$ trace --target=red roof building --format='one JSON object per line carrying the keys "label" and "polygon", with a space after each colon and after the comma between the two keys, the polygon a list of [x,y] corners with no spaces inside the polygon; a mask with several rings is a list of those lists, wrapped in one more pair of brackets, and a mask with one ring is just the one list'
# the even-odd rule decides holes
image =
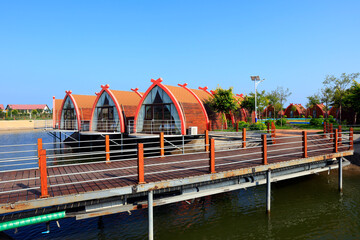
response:
{"label": "red roof building", "polygon": [[155,133],[164,132],[165,134],[180,135],[185,135],[188,128],[193,127],[197,127],[198,131],[201,133],[209,128],[209,116],[204,104],[209,98],[211,95],[206,91],[194,89],[189,89],[186,84],[179,84],[178,87],[166,85],[162,84],[162,79],[160,78],[156,80],[151,80],[152,84],[144,94],[137,108],[135,119],[135,129],[137,133]]}
{"label": "red roof building", "polygon": [[305,117],[306,113],[306,109],[300,104],[295,104],[291,103],[285,110],[284,114],[289,118],[292,118],[301,117],[303,114]]}
{"label": "red roof building", "polygon": [[49,107],[45,104],[8,104],[6,108],[6,110],[12,109],[13,110],[17,110],[21,111],[30,112],[33,110],[36,110],[49,111]]}
{"label": "red roof building", "polygon": [[0,104],[0,110],[4,110],[4,105],[2,104]]}
{"label": "red roof building", "polygon": [[275,116],[276,114],[274,106],[270,105],[268,105],[264,110],[262,114],[264,116],[262,117],[269,118],[274,118],[277,116]]}
{"label": "red roof building", "polygon": [[324,111],[325,107],[323,104],[316,104],[311,107],[309,107],[306,111],[306,115],[307,117],[310,116],[313,118],[319,118],[321,116],[326,117],[326,112]]}
{"label": "red roof building", "polygon": [[132,89],[132,91],[126,91],[110,90],[108,85],[101,85],[102,90],[98,93],[92,108],[90,124],[90,131],[107,132],[115,132],[124,133],[127,131],[126,126],[129,122],[134,119],[137,107],[142,96],[142,93],[138,92],[138,89]]}
{"label": "red roof building", "polygon": [[77,131],[82,130],[88,130],[88,127],[83,126],[88,126],[91,118],[91,114],[93,105],[96,98],[96,96],[86,95],[78,95],[72,94],[72,91],[65,91],[66,93],[65,98],[61,101],[55,99],[55,115],[58,120],[57,125],[59,129],[64,130],[73,130]]}

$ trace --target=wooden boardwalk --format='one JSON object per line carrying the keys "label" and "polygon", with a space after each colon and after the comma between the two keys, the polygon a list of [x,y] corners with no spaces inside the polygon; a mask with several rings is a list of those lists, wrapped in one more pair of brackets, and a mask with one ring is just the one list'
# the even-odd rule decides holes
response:
{"label": "wooden boardwalk", "polygon": [[[137,159],[130,160],[114,161],[109,163],[101,162],[63,166],[52,166],[47,168],[48,180],[48,190],[50,198],[117,188],[136,185],[138,184]],[[209,174],[209,153],[195,153],[192,154],[145,158],[145,182],[156,182],[202,175]],[[40,187],[39,170],[24,170],[20,171],[11,171],[0,173],[0,181],[6,181],[0,188],[0,205],[11,203],[33,200],[40,198]],[[245,168],[250,168],[263,165],[263,150],[261,146],[251,148],[216,151],[215,156],[215,168],[216,172],[222,172]],[[302,143],[299,139],[292,143],[290,139],[283,139],[277,140],[276,144],[268,144],[267,151],[268,164],[290,161],[303,158],[303,152]],[[308,138],[308,157],[323,156],[334,153],[334,142],[332,139],[309,135]],[[338,152],[350,151],[350,144],[338,144]],[[38,189],[23,190],[28,188],[36,188]],[[21,181],[14,180],[24,179]]]}

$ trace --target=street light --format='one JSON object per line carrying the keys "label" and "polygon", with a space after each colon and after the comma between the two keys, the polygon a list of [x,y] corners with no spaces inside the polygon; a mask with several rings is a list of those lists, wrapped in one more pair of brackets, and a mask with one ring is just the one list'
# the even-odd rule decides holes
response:
{"label": "street light", "polygon": [[257,121],[257,88],[258,84],[264,81],[266,79],[260,80],[260,77],[258,76],[251,76],[251,80],[254,81],[255,93],[255,124]]}

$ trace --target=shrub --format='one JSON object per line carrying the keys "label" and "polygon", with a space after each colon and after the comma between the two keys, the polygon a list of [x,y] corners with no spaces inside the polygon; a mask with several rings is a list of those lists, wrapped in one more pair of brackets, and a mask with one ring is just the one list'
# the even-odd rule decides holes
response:
{"label": "shrub", "polygon": [[268,119],[270,120],[266,120],[265,123],[266,127],[268,124],[269,123],[271,127],[271,123],[275,121],[271,119]]}
{"label": "shrub", "polygon": [[267,129],[266,125],[264,123],[258,122],[256,123],[250,124],[249,128],[251,129],[249,130],[263,130]]}
{"label": "shrub", "polygon": [[287,115],[282,116],[285,118],[287,118]]}
{"label": "shrub", "polygon": [[307,117],[311,119],[313,117],[310,115]]}
{"label": "shrub", "polygon": [[279,119],[276,121],[276,125],[281,126],[282,125],[283,126],[287,124],[287,120],[283,118],[284,119]]}
{"label": "shrub", "polygon": [[323,118],[323,115],[319,115],[319,118]]}
{"label": "shrub", "polygon": [[321,118],[313,118],[310,120],[310,124],[314,126],[321,126],[323,123],[323,119]]}
{"label": "shrub", "polygon": [[248,123],[244,121],[241,121],[237,124],[239,124],[238,127],[239,125],[239,129],[248,128],[249,126],[249,124]]}
{"label": "shrub", "polygon": [[305,118],[305,115],[301,115],[301,118]]}

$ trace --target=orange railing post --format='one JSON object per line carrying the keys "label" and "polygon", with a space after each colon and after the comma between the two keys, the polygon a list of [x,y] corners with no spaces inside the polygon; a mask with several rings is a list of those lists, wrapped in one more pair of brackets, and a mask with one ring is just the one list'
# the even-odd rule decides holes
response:
{"label": "orange railing post", "polygon": [[215,173],[215,140],[212,138],[211,137],[210,144],[210,173]]}
{"label": "orange railing post", "polygon": [[236,132],[239,132],[239,122],[234,123],[236,124]]}
{"label": "orange railing post", "polygon": [[208,152],[209,150],[209,135],[208,130],[205,130],[205,151]]}
{"label": "orange railing post", "polygon": [[243,128],[242,131],[242,148],[246,148],[246,128]]}
{"label": "orange railing post", "polygon": [[39,160],[40,181],[41,194],[40,198],[45,198],[49,197],[48,191],[47,180],[47,174],[46,155],[46,151],[45,149],[41,149],[39,152],[40,155]]}
{"label": "orange railing post", "polygon": [[110,148],[109,139],[109,135],[106,135],[105,138],[105,145],[106,159],[106,163],[110,163]]}
{"label": "orange railing post", "polygon": [[163,157],[164,155],[165,150],[164,147],[164,132],[160,132],[160,136],[159,134],[160,140],[160,156]]}
{"label": "orange railing post", "polygon": [[[267,133],[270,133],[270,122],[268,122],[267,125]],[[271,125],[271,127],[272,127],[272,126]]]}
{"label": "orange railing post", "polygon": [[338,145],[341,145],[342,143],[342,127],[340,124],[338,127]]}
{"label": "orange railing post", "polygon": [[325,121],[323,123],[323,133],[326,134],[327,132],[327,125]]}
{"label": "orange railing post", "polygon": [[334,132],[334,153],[337,153],[338,151],[338,129],[335,129]]}
{"label": "orange railing post", "polygon": [[351,150],[353,150],[353,128],[350,128],[349,132],[350,131],[349,135],[350,149]]}
{"label": "orange railing post", "polygon": [[268,164],[267,159],[267,138],[266,134],[262,134],[262,150],[263,164],[266,165]]}
{"label": "orange railing post", "polygon": [[144,176],[144,154],[143,143],[138,143],[138,184],[142,184],[145,183]]}
{"label": "orange railing post", "polygon": [[37,141],[37,146],[38,158],[40,161],[40,150],[42,150],[43,149],[42,138],[38,138]]}
{"label": "orange railing post", "polygon": [[303,158],[307,158],[308,156],[308,155],[307,148],[308,150],[307,141],[307,132],[305,131],[303,131]]}

